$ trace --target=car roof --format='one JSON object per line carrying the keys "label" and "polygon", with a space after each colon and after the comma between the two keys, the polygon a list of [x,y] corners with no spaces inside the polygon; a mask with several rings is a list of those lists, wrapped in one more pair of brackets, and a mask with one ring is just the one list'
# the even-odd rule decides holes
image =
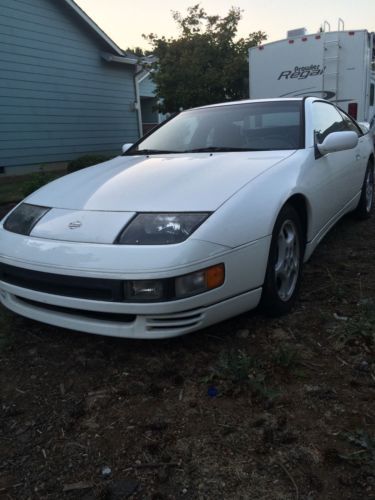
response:
{"label": "car roof", "polygon": [[203,109],[221,106],[228,106],[242,104],[269,102],[283,102],[298,101],[302,101],[306,98],[302,97],[294,97],[290,98],[274,98],[252,99],[247,99],[235,101],[224,102],[191,108],[192,109]]}

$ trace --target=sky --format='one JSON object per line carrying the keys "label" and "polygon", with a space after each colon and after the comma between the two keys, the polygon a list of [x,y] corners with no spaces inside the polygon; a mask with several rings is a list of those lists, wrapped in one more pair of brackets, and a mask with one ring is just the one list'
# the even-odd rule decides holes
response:
{"label": "sky", "polygon": [[[243,11],[243,17],[239,25],[239,35],[245,37],[249,33],[260,30],[266,32],[269,42],[285,38],[288,30],[304,27],[311,33],[317,32],[324,21],[329,21],[332,30],[337,30],[338,18],[342,18],[345,24],[345,29],[366,29],[370,31],[375,31],[375,0],[216,0],[200,0],[200,5],[211,15],[225,15],[231,6],[240,7]],[[140,46],[145,49],[151,48],[143,38],[142,34],[154,33],[160,36],[178,36],[178,30],[170,12],[175,10],[184,14],[189,6],[196,4],[199,0],[131,0],[75,0],[78,5],[86,12],[117,45],[124,49]]]}

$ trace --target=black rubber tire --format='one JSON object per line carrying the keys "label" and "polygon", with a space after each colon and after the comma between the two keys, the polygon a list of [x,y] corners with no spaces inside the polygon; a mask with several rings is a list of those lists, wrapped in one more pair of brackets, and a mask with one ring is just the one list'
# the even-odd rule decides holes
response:
{"label": "black rubber tire", "polygon": [[[265,278],[260,305],[262,310],[267,316],[276,317],[290,312],[296,300],[299,290],[302,272],[303,256],[305,245],[300,218],[293,206],[287,204],[283,207],[278,216],[273,230]],[[296,231],[298,241],[296,243],[299,249],[298,268],[296,281],[291,296],[284,300],[280,298],[277,281],[275,267],[278,257],[278,244],[279,234],[284,225],[287,221],[291,221]]]}
{"label": "black rubber tire", "polygon": [[[374,201],[374,166],[372,162],[369,162],[366,170],[361,192],[359,203],[354,212],[355,216],[360,220],[365,220],[371,217]],[[372,184],[373,189],[372,190],[372,199],[370,207],[368,201],[368,197],[366,192],[367,186],[368,176],[370,176],[370,181]]]}

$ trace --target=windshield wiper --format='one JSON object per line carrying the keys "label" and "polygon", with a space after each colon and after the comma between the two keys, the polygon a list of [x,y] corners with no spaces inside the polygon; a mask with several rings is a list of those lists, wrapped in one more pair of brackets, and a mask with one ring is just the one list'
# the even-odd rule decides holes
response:
{"label": "windshield wiper", "polygon": [[171,150],[144,149],[134,151],[130,150],[123,153],[123,156],[130,155],[128,156],[135,155],[174,154],[193,153],[201,153],[208,152],[206,153],[219,152],[236,152],[257,151],[261,151],[260,149],[246,148],[223,147],[213,146],[209,146],[211,147],[198,148],[179,151]]}
{"label": "windshield wiper", "polygon": [[246,148],[224,147],[212,146],[210,147],[198,148],[182,151],[185,153],[190,153],[211,152],[236,152],[255,151],[260,151],[257,149],[250,148]]}
{"label": "windshield wiper", "polygon": [[168,154],[179,153],[179,151],[166,150],[148,149],[142,149],[141,150],[137,150],[131,151],[133,150],[126,151],[123,155],[143,155],[162,154]]}

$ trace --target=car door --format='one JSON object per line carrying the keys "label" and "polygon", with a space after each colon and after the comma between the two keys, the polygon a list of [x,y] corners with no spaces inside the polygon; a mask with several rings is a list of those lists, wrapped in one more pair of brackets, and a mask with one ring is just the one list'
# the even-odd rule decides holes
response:
{"label": "car door", "polygon": [[351,173],[351,184],[353,188],[354,197],[360,190],[362,186],[365,172],[367,167],[368,157],[368,149],[366,145],[367,138],[359,127],[357,123],[353,121],[353,119],[343,111],[340,108],[339,111],[343,119],[347,130],[353,131],[357,134],[359,139],[357,147],[355,149],[355,158],[356,160],[354,168],[352,168]]}
{"label": "car door", "polygon": [[[313,231],[315,234],[340,213],[348,203],[355,195],[357,187],[353,185],[353,171],[361,158],[358,146],[352,149],[330,153],[323,156],[316,154],[313,170],[311,177],[313,181],[310,186],[312,199],[315,206],[314,210],[316,214]],[[329,103],[321,101],[315,101],[312,105],[312,115],[315,138],[316,143],[321,143],[330,133],[348,130],[343,118],[335,106]]]}

